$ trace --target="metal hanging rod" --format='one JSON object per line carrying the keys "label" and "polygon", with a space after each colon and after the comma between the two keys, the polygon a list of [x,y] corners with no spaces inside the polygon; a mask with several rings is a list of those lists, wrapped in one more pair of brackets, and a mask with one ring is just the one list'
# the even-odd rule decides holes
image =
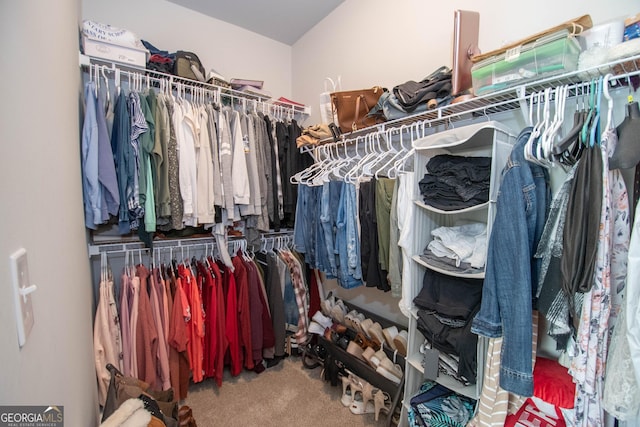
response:
{"label": "metal hanging rod", "polygon": [[142,83],[151,82],[155,84],[169,84],[172,89],[192,91],[196,89],[207,92],[219,98],[235,99],[244,105],[259,107],[263,112],[270,111],[276,113],[288,113],[309,116],[311,112],[311,106],[301,106],[281,101],[274,101],[256,94],[251,94],[221,86],[192,80],[154,70],[122,64],[80,54],[80,65],[82,69],[87,71],[96,65],[100,67],[100,72],[108,73],[115,78],[137,75],[141,77]]}
{"label": "metal hanging rod", "polygon": [[[176,249],[183,248],[206,247],[212,245],[217,248],[217,241],[212,237],[201,237],[199,238],[178,239],[156,240],[153,243],[153,250],[160,249]],[[124,253],[128,251],[148,251],[151,249],[146,247],[143,242],[126,242],[122,243],[88,244],[89,257],[95,256],[104,253]],[[228,240],[228,247],[233,248],[238,242],[247,241],[243,238],[230,238]]]}

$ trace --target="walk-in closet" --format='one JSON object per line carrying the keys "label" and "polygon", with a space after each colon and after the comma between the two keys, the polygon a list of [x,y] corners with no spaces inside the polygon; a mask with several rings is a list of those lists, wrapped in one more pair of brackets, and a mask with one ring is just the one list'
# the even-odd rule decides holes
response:
{"label": "walk-in closet", "polygon": [[4,1],[0,7],[2,58],[1,190],[0,289],[0,426],[274,426],[640,427],[640,233],[637,217],[640,182],[640,0],[507,3],[461,0],[444,4],[406,0],[257,1],[151,0]]}

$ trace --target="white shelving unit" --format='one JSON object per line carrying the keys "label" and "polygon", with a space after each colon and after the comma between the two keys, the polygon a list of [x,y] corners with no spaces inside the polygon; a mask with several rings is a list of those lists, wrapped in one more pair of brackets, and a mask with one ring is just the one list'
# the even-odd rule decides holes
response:
{"label": "white shelving unit", "polygon": [[[429,206],[422,201],[419,190],[414,192],[419,199],[413,201],[417,206],[411,223],[414,231],[411,246],[412,254],[412,283],[402,283],[409,288],[411,300],[422,290],[425,268],[454,277],[484,279],[484,272],[477,272],[468,274],[449,271],[430,265],[428,261],[420,257],[431,238],[431,231],[438,227],[451,226],[470,221],[486,223],[488,236],[491,232],[491,227],[495,214],[496,202],[501,173],[516,140],[515,133],[496,121],[486,121],[433,134],[414,142],[415,154],[414,158],[415,184],[417,190],[419,182],[427,171],[426,166],[429,160],[438,154],[478,157],[491,157],[491,171],[489,201],[480,205],[453,211],[445,211]],[[405,423],[410,398],[415,395],[424,381],[424,371],[420,349],[426,338],[417,329],[418,315],[418,307],[413,306],[409,320],[408,356],[405,371],[404,410],[402,419]],[[454,391],[477,400],[481,392],[486,344],[484,338],[478,338],[477,354],[477,369],[476,384],[465,385],[452,377],[442,374],[438,375],[437,382]]]}

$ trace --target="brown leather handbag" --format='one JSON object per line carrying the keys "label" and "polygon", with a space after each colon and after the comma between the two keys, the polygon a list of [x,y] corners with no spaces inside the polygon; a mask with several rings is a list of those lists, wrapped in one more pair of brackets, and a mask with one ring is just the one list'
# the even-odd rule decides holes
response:
{"label": "brown leather handbag", "polygon": [[368,115],[369,111],[375,106],[385,89],[379,86],[375,86],[368,89],[335,92],[331,93],[332,106],[341,132],[345,133],[350,132],[380,123],[384,121],[384,116],[380,115]]}

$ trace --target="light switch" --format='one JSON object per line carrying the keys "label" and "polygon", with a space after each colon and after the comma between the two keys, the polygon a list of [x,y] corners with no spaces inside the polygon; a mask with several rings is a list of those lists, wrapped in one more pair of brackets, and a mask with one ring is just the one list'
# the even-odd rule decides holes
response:
{"label": "light switch", "polygon": [[10,255],[12,280],[14,291],[14,298],[18,339],[20,347],[24,345],[28,336],[32,329],[34,324],[34,316],[32,306],[31,293],[35,291],[37,287],[31,284],[29,280],[27,257],[26,249],[22,248]]}

